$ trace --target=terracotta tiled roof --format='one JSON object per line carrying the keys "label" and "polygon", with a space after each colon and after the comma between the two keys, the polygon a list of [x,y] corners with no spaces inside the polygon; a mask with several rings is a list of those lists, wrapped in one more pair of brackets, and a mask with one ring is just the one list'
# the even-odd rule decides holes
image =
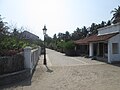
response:
{"label": "terracotta tiled roof", "polygon": [[89,37],[85,37],[87,38],[81,39],[74,41],[75,44],[88,44],[88,41]]}
{"label": "terracotta tiled roof", "polygon": [[90,36],[83,39],[81,39],[73,42],[76,44],[88,44],[90,42],[95,42],[102,41],[106,41],[110,38],[118,34],[119,33],[113,33],[111,34],[102,35],[98,36],[97,34],[95,35]]}

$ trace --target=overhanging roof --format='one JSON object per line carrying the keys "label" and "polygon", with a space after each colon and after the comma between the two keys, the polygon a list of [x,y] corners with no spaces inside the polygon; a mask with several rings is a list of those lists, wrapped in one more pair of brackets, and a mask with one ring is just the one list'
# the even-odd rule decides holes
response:
{"label": "overhanging roof", "polygon": [[98,36],[97,34],[87,37],[83,39],[80,39],[73,42],[76,44],[82,44],[80,45],[85,44],[89,44],[89,42],[93,42],[106,41],[112,37],[118,34],[119,33],[113,33],[111,34],[102,35]]}

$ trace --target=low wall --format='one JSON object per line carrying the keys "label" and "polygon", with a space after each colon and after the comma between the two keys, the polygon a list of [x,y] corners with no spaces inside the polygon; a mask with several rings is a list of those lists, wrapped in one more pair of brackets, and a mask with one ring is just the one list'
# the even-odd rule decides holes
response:
{"label": "low wall", "polygon": [[0,75],[14,72],[23,70],[24,68],[24,57],[22,53],[19,53],[19,54],[12,56],[8,56],[0,57]]}
{"label": "low wall", "polygon": [[32,67],[32,71],[34,69],[39,59],[39,54],[38,49],[35,49],[31,51],[31,59]]}
{"label": "low wall", "polygon": [[26,47],[24,50],[24,60],[25,58],[24,63],[24,67],[30,69],[31,70],[30,73],[32,74],[34,69],[35,69],[36,66],[39,59],[39,57],[41,53],[41,47],[39,47],[36,49],[32,50],[32,48],[30,47]]}
{"label": "low wall", "polygon": [[1,57],[0,60],[0,86],[13,83],[18,82],[19,82],[26,79],[31,78],[32,75],[34,71],[36,66],[39,59],[39,57],[41,53],[41,47],[37,47],[39,48],[35,49],[33,51],[31,47],[26,47],[24,50],[24,52],[16,55],[15,56],[7,57]]}

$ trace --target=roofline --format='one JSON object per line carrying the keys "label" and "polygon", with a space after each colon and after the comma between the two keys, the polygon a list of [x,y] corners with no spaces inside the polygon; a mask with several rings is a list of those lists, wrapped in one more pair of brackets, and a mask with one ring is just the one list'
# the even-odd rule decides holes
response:
{"label": "roofline", "polygon": [[[96,40],[96,41],[91,41],[89,40],[83,43],[79,43],[79,40],[84,40],[85,38],[84,39],[81,39],[74,41],[74,43],[79,45],[86,45],[89,44],[90,42],[102,42],[102,41],[108,41],[108,39],[112,38],[113,37],[120,33],[119,32],[118,33],[112,33],[112,34],[115,34],[103,40]],[[106,34],[106,35],[110,35],[111,33],[110,34]],[[97,35],[97,37],[100,37]],[[103,35],[100,35],[100,36],[103,36]],[[77,42],[78,41],[78,43]],[[105,35],[104,35],[105,36]]]}
{"label": "roofline", "polygon": [[120,22],[109,26],[107,26],[102,28],[96,29],[99,31],[109,28],[110,28],[114,26],[120,25]]}
{"label": "roofline", "polygon": [[26,32],[35,36],[39,38],[40,37],[26,30],[22,32],[22,33]]}

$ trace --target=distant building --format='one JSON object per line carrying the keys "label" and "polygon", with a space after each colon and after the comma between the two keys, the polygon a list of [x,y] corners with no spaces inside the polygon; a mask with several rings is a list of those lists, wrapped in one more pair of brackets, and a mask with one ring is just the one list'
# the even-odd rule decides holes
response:
{"label": "distant building", "polygon": [[27,31],[25,31],[21,33],[20,38],[23,38],[29,40],[39,40],[39,37],[34,34],[31,33]]}

